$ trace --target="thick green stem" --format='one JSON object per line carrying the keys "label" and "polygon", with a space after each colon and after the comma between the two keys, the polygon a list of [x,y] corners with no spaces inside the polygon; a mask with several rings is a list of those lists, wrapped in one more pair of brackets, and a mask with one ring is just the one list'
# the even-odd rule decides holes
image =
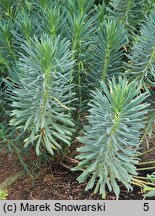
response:
{"label": "thick green stem", "polygon": [[42,114],[41,118],[45,117],[44,116],[44,112],[45,114],[47,100],[49,91],[48,88],[48,86],[51,80],[50,73],[50,69],[46,69],[44,72],[45,77],[44,84],[45,85],[43,91],[43,102],[41,110],[41,116]]}
{"label": "thick green stem", "polygon": [[78,84],[79,98],[79,108],[78,121],[80,121],[80,111],[82,104],[82,98],[81,83],[81,70],[82,72],[84,68],[83,63],[81,60],[78,65]]}
{"label": "thick green stem", "polygon": [[105,81],[106,79],[107,72],[110,58],[110,48],[109,41],[106,49],[105,59],[102,72],[102,80]]}
{"label": "thick green stem", "polygon": [[[74,62],[76,59],[76,54],[75,56],[76,52],[76,40],[74,40],[73,42],[72,40],[72,45],[71,50],[73,54],[72,55],[71,60]],[[75,78],[74,77],[74,68],[72,68],[71,73],[71,77]]]}
{"label": "thick green stem", "polygon": [[124,17],[123,24],[124,24],[128,23],[128,19],[130,11],[132,7],[132,0],[128,0],[128,3],[126,12]]}
{"label": "thick green stem", "polygon": [[108,144],[108,148],[109,146],[108,151],[112,152],[111,151],[112,147],[113,140],[112,142],[113,138],[112,139],[113,135],[113,133],[114,135],[119,126],[120,120],[120,114],[119,113],[115,113],[114,118],[114,125],[112,127],[110,131],[110,138],[111,136],[109,143]]}
{"label": "thick green stem", "polygon": [[[83,70],[83,62],[81,61],[77,63],[71,71],[71,77],[73,78],[75,86],[75,91],[77,95],[79,100],[79,104],[78,108],[77,117],[76,116],[78,123],[80,120],[80,110],[82,103],[82,99],[81,82],[81,70]],[[72,48],[71,48],[73,52],[72,58],[71,59],[72,61],[76,61],[77,58],[80,54],[81,53],[76,51],[80,50],[81,45],[81,41],[79,41],[76,37],[72,42]],[[75,72],[76,71],[77,75],[76,77]],[[75,70],[77,69],[77,71]]]}

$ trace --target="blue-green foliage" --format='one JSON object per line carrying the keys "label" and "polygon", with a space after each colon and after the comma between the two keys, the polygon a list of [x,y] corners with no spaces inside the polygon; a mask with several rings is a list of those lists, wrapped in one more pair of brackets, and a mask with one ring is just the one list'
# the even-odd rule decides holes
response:
{"label": "blue-green foliage", "polygon": [[27,146],[31,143],[35,144],[37,156],[45,149],[53,155],[55,150],[62,150],[62,143],[69,145],[71,138],[74,124],[72,122],[70,101],[72,97],[72,88],[70,72],[73,66],[73,62],[70,59],[71,53],[69,50],[70,42],[65,39],[60,40],[60,37],[56,38],[52,38],[47,35],[43,35],[39,40],[36,36],[29,42],[22,44],[23,53],[21,54],[20,61],[17,66],[19,67],[18,76],[20,81],[20,85],[14,87],[12,97],[13,101],[12,105],[13,109],[11,114],[12,118],[10,124],[21,131],[25,130],[26,132],[25,146]]}
{"label": "blue-green foliage", "polygon": [[132,188],[131,184],[133,175],[137,175],[136,168],[138,161],[134,156],[137,154],[141,143],[140,138],[146,117],[148,104],[142,102],[147,98],[147,93],[140,94],[140,87],[134,82],[128,83],[128,81],[120,77],[118,82],[113,78],[106,86],[105,82],[101,82],[101,86],[100,89],[92,92],[92,99],[90,103],[90,113],[88,117],[89,125],[84,127],[84,135],[78,138],[80,142],[85,145],[76,150],[81,153],[76,157],[82,161],[72,170],[77,170],[84,169],[83,173],[77,178],[80,183],[89,178],[86,190],[93,188],[96,182],[95,192],[99,192],[104,199],[106,195],[106,185],[110,191],[114,191],[117,197],[119,197],[120,189],[117,181],[121,181],[128,190]]}
{"label": "blue-green foliage", "polygon": [[147,18],[146,23],[142,25],[141,29],[140,34],[134,44],[130,55],[128,55],[129,61],[127,68],[128,66],[128,75],[136,79],[143,84],[149,84],[153,86],[155,85],[154,83],[155,77],[155,13],[153,13]]}
{"label": "blue-green foliage", "polygon": [[118,75],[123,71],[122,66],[122,61],[124,54],[124,50],[123,48],[127,42],[126,37],[126,33],[122,25],[120,24],[116,21],[108,19],[108,20],[105,19],[103,23],[99,27],[96,32],[94,36],[94,43],[91,48],[91,52],[90,68],[91,72],[89,75],[91,79],[91,81],[90,81],[92,85],[97,84],[97,86],[102,79],[104,81],[114,75]]}
{"label": "blue-green foliage", "polygon": [[146,11],[144,5],[145,0],[139,0],[141,1],[133,0],[111,0],[109,4],[108,11],[109,11],[108,15],[113,19],[118,19],[116,20],[120,22],[127,28],[128,32],[128,36],[130,39],[132,35],[133,36],[139,27],[141,23],[145,20]]}
{"label": "blue-green foliage", "polygon": [[[10,125],[6,127],[5,137],[1,135],[2,140],[11,152],[15,150],[23,164],[20,154],[20,149],[33,145],[38,156],[45,156],[46,160],[57,152],[63,151],[64,147],[70,145],[73,133],[80,123],[84,123],[80,117],[85,115],[89,110],[88,125],[84,127],[84,136],[79,137],[80,142],[85,145],[76,150],[81,153],[76,157],[82,162],[73,170],[86,170],[78,177],[79,183],[89,179],[86,190],[93,188],[105,197],[106,189],[113,190],[118,198],[120,191],[119,182],[123,183],[128,190],[132,188],[133,175],[137,175],[136,168],[138,161],[135,157],[140,149],[141,140],[152,136],[155,122],[155,88],[155,4],[154,0],[118,0],[98,1],[99,4],[95,5],[96,0],[88,0],[0,0],[0,7],[0,110],[4,126],[10,114]],[[87,104],[91,97],[91,102]],[[95,88],[99,89],[92,92]],[[28,151],[27,147],[24,151]]]}

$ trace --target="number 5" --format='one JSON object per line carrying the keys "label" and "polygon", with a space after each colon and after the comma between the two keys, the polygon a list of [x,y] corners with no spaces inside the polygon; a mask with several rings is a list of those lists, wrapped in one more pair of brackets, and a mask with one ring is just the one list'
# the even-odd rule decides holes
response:
{"label": "number 5", "polygon": [[143,211],[144,209],[144,211],[148,211],[149,209],[149,203],[144,203]]}

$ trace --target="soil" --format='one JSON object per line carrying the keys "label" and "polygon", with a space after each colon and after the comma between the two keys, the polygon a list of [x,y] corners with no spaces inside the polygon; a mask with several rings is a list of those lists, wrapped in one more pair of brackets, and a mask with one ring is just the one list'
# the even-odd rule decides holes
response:
{"label": "soil", "polygon": [[[9,200],[80,200],[84,199],[95,200],[101,199],[102,198],[98,195],[93,194],[93,191],[84,192],[85,184],[79,184],[76,179],[78,177],[79,173],[72,172],[68,169],[58,164],[53,164],[49,167],[45,167],[44,169],[34,181],[28,176],[21,177],[21,178],[11,185],[8,189],[9,196],[6,198]],[[17,165],[13,159],[8,160],[7,156],[1,160],[0,171],[0,183],[12,175],[16,174],[21,169],[20,165]],[[128,193],[124,190],[121,195],[119,199],[143,199],[143,198],[138,188],[134,188],[134,192]],[[111,200],[115,200],[115,195],[111,193],[112,194],[108,194],[107,199]]]}
{"label": "soil", "polygon": [[[84,187],[85,189],[85,184],[79,184],[76,178],[79,176],[80,172],[73,172],[68,169],[69,163],[65,168],[65,165],[57,162],[52,162],[50,166],[44,166],[37,176],[33,180],[30,176],[26,175],[15,181],[12,185],[8,187],[8,195],[7,199],[10,200],[85,200],[96,200],[103,199],[97,194],[93,194],[93,190],[85,192]],[[13,155],[9,159],[9,155],[0,155],[0,184],[9,177],[14,175],[23,169],[20,164],[17,156]],[[122,185],[121,189],[120,200],[140,200],[144,199],[143,195],[139,187],[134,187],[133,191],[128,192]],[[106,200],[115,200],[116,198],[113,193],[107,193]],[[151,157],[155,159],[155,151]],[[154,141],[151,143],[155,144]],[[150,199],[155,199],[154,197]]]}

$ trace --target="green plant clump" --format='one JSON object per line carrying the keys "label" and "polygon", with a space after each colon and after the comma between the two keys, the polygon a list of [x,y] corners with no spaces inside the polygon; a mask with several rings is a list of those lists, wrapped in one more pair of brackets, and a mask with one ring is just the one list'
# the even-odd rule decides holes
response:
{"label": "green plant clump", "polygon": [[86,190],[91,189],[94,185],[97,178],[97,182],[95,192],[99,191],[104,199],[106,195],[105,186],[107,185],[110,191],[114,191],[117,197],[119,197],[120,190],[116,179],[122,182],[128,190],[132,188],[131,184],[132,180],[132,175],[137,175],[136,168],[136,164],[138,163],[138,159],[134,157],[139,152],[141,131],[144,127],[146,109],[150,104],[143,103],[147,96],[147,92],[140,94],[140,90],[138,86],[135,82],[128,83],[126,79],[119,78],[118,82],[114,79],[110,80],[107,85],[103,82],[101,82],[101,89],[98,90],[92,93],[93,98],[89,105],[90,105],[90,114],[88,117],[89,125],[85,127],[84,136],[78,138],[80,142],[86,144],[76,150],[81,153],[76,157],[81,160],[82,160],[77,167],[72,170],[75,170],[83,168],[86,170],[77,178],[80,183],[84,181],[89,177],[91,177],[86,187]]}
{"label": "green plant clump", "polygon": [[6,200],[7,196],[8,196],[8,192],[5,190],[1,190],[0,188],[0,200]]}
{"label": "green plant clump", "polygon": [[[72,169],[82,172],[78,178],[78,182],[87,182],[86,190],[94,188],[94,192],[101,194],[104,199],[108,191],[113,191],[116,195],[116,199],[120,197],[122,183],[128,190],[132,190],[134,184],[140,186],[146,196],[154,196],[154,190],[155,186],[154,177],[149,171],[154,173],[154,161],[139,162],[143,156],[153,151],[150,140],[155,134],[155,0],[117,0],[96,1],[91,0],[0,0],[0,7],[0,121],[0,153],[16,154],[25,170],[29,173],[29,168],[34,165],[39,168],[48,161],[60,161],[69,158],[78,164]],[[22,159],[23,155],[28,157],[35,150],[37,160],[28,164]],[[78,146],[74,146],[76,135],[79,146],[76,152],[77,160],[70,158],[75,156],[73,149]],[[143,169],[149,172],[145,176],[138,176]],[[147,163],[153,165],[145,167]],[[0,196],[5,197],[5,193]]]}

